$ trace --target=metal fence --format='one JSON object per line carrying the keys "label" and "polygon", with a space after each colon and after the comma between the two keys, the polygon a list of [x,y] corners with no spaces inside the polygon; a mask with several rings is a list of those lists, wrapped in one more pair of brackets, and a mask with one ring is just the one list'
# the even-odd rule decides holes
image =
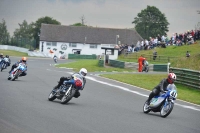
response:
{"label": "metal fence", "polygon": [[200,71],[195,71],[187,69],[172,68],[171,66],[170,71],[173,71],[177,76],[177,80],[175,82],[185,85],[198,89],[200,89]]}
{"label": "metal fence", "polygon": [[[152,61],[157,62],[167,63],[174,59],[177,59],[179,57],[173,57],[167,56],[157,55],[156,57],[152,54],[153,55],[149,54],[143,54],[142,53],[143,57],[147,58],[148,61]],[[124,53],[124,58],[127,59],[136,59],[137,60],[141,55],[141,53]]]}

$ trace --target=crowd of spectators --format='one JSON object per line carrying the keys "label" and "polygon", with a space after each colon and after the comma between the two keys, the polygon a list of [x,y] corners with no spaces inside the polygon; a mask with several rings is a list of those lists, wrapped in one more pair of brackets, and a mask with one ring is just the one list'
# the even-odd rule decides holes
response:
{"label": "crowd of spectators", "polygon": [[187,32],[181,33],[177,33],[173,34],[170,38],[166,35],[162,35],[162,36],[158,34],[156,37],[149,37],[149,39],[139,40],[138,41],[136,44],[120,44],[115,46],[115,48],[119,49],[119,55],[123,52],[128,53],[137,52],[141,50],[155,49],[153,48],[158,47],[166,48],[167,46],[176,45],[174,46],[190,45],[195,43],[197,41],[195,40],[200,40],[200,30],[188,30]]}

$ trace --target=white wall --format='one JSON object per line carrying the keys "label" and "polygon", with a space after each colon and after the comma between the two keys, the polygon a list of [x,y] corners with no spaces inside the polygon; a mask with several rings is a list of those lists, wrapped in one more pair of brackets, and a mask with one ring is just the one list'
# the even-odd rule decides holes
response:
{"label": "white wall", "polygon": [[7,45],[0,45],[0,49],[9,50],[13,50],[21,52],[28,53],[29,49],[19,47]]}
{"label": "white wall", "polygon": [[[67,59],[68,54],[72,54],[76,51],[71,51],[74,49],[81,49],[81,54],[86,55],[93,55],[91,54],[101,55],[105,52],[102,48],[101,50],[102,45],[103,47],[107,47],[111,48],[110,47],[114,48],[114,45],[110,44],[105,44],[97,45],[97,48],[90,48],[90,44],[85,44],[77,43],[76,47],[69,47],[69,43],[61,42],[57,42],[57,46],[48,46],[45,44],[48,42],[42,41],[40,41],[40,49],[39,49],[41,53],[42,47],[42,42],[43,42],[43,53],[47,54],[51,53],[49,52],[50,50],[51,49],[54,53],[50,55],[52,55],[53,57],[54,54],[58,56],[59,58],[61,58],[59,57],[64,55]],[[66,50],[62,50],[61,47],[62,43],[63,44],[67,45],[67,49]],[[117,51],[117,56],[116,54],[113,58],[116,58],[117,60],[116,56],[118,57],[118,53]],[[65,54],[60,54],[59,51],[65,52],[63,53]],[[51,48],[49,49],[46,49],[49,47]],[[55,48],[58,50],[53,50]]]}
{"label": "white wall", "polygon": [[0,49],[8,50],[12,50],[26,53],[30,56],[43,57],[51,57],[51,54],[48,53],[48,54],[43,53],[35,51],[29,51],[29,49],[19,47],[6,45],[0,45]]}

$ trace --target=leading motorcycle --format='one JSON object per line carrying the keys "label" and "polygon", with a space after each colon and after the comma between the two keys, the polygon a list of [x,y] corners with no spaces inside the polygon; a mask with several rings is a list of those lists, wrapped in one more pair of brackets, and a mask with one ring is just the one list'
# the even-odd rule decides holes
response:
{"label": "leading motorcycle", "polygon": [[164,118],[168,116],[171,112],[173,110],[174,104],[175,99],[176,101],[177,95],[177,89],[175,85],[173,84],[169,84],[167,88],[167,92],[166,90],[165,93],[162,93],[162,92],[157,96],[156,96],[151,100],[149,105],[147,104],[147,100],[145,103],[143,107],[143,112],[145,113],[149,113],[151,111],[156,112],[160,112],[160,116]]}
{"label": "leading motorcycle", "polygon": [[49,95],[48,100],[51,101],[55,100],[56,98],[60,100],[61,100],[61,104],[65,104],[69,102],[74,96],[77,90],[78,91],[82,89],[83,81],[82,76],[81,78],[79,74],[74,74],[72,79],[67,80],[66,79],[63,83],[58,89],[53,89]]}
{"label": "leading motorcycle", "polygon": [[11,71],[8,77],[8,80],[14,81],[16,79],[24,72],[27,70],[26,64],[22,63],[18,63],[20,64],[15,68],[14,67],[13,71]]}
{"label": "leading motorcycle", "polygon": [[57,63],[57,59],[58,61],[57,57],[53,57],[55,63]]}

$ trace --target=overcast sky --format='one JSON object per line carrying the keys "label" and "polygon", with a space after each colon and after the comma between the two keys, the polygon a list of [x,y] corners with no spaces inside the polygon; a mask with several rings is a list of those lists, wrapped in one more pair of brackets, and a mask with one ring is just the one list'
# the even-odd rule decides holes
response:
{"label": "overcast sky", "polygon": [[81,18],[84,14],[86,25],[93,26],[109,28],[133,28],[134,26],[132,22],[139,12],[143,9],[147,8],[147,5],[154,6],[158,8],[161,12],[165,14],[169,23],[170,23],[168,36],[174,33],[180,33],[184,32],[188,30],[195,29],[195,25],[199,24],[200,28],[200,14],[197,13],[197,10],[200,10],[200,0],[0,0],[0,18],[2,23],[2,19],[6,20],[7,29],[12,36],[14,30],[19,27],[18,23],[22,23],[25,19],[28,23],[35,22],[39,18],[47,16],[51,17],[59,22],[63,25],[70,25],[76,23],[81,22]]}

